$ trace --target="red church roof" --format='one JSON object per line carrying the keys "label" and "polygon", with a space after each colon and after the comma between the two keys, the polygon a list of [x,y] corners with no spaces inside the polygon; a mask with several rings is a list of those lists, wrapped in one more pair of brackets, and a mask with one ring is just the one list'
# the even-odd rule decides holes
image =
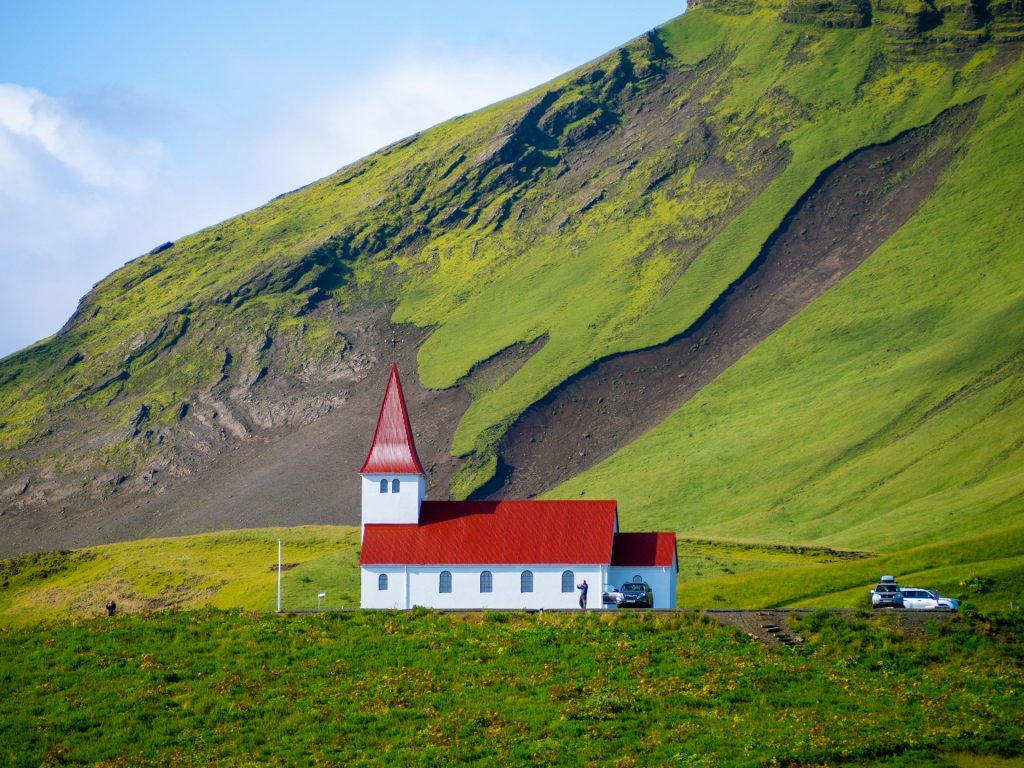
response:
{"label": "red church roof", "polygon": [[610,563],[617,524],[617,509],[615,501],[561,500],[517,500],[513,501],[423,501],[418,524],[366,524],[360,556],[360,565],[413,565],[591,564]]}
{"label": "red church roof", "polygon": [[425,474],[417,454],[414,443],[398,372],[397,365],[393,363],[370,450],[359,474]]}
{"label": "red church roof", "polygon": [[631,532],[629,533],[617,533],[614,540],[611,565],[616,566],[660,566],[671,567],[675,562],[676,542],[674,532]]}

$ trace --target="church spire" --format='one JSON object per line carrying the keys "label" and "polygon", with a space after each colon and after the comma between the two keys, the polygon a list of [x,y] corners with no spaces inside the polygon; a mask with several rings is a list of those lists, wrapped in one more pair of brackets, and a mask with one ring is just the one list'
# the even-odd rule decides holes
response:
{"label": "church spire", "polygon": [[425,474],[416,451],[407,412],[396,363],[393,363],[371,446],[364,464],[360,470],[360,474],[412,474],[424,476]]}

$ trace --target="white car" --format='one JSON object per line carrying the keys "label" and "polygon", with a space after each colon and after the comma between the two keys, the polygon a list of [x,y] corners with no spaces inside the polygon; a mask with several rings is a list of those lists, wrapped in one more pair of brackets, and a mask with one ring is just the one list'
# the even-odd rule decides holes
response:
{"label": "white car", "polygon": [[954,611],[959,609],[960,601],[952,598],[942,597],[932,590],[905,587],[901,589],[904,609],[923,610],[947,610]]}

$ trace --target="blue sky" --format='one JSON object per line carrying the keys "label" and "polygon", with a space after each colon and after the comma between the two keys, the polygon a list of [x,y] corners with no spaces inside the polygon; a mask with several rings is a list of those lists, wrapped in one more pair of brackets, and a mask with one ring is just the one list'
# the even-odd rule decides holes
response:
{"label": "blue sky", "polygon": [[436,123],[522,91],[589,60],[684,11],[684,2],[604,0],[518,0],[512,3],[379,0],[375,3],[310,0],[294,2],[105,2],[0,0],[0,357],[56,332],[92,285],[129,260],[158,245],[253,208],[279,194],[326,175],[380,147]]}

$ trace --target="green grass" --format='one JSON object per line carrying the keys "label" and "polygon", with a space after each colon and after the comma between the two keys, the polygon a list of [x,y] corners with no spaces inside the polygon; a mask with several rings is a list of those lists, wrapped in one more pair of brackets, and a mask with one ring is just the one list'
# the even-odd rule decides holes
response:
{"label": "green grass", "polygon": [[[0,762],[8,766],[88,764],[111,766],[464,764],[499,765],[812,765],[841,763],[904,766],[1016,766],[1021,764],[1021,610],[1001,614],[1024,590],[1024,558],[1002,555],[1021,546],[1024,528],[883,555],[720,541],[680,541],[679,604],[700,607],[866,607],[867,589],[883,571],[967,600],[963,616],[927,625],[923,635],[903,635],[887,616],[814,614],[791,627],[806,640],[804,651],[765,648],[694,614],[604,612],[588,614],[333,612],[358,602],[358,528],[322,526],[214,533],[24,556],[0,563],[0,683],[18,695],[0,698]],[[327,592],[320,615],[275,616],[277,539],[283,540],[283,600],[285,611],[313,609],[318,592]],[[119,617],[99,618],[109,597],[119,600]],[[642,720],[641,735],[624,723]],[[878,728],[879,722],[899,722],[899,729]]]}
{"label": "green grass", "polygon": [[689,614],[536,615],[363,612],[294,617],[207,610],[47,624],[43,627],[1,630],[0,679],[11,694],[0,699],[0,759],[11,767],[66,764],[117,766],[410,765],[726,765],[733,766],[869,764],[899,766],[1020,765],[1022,742],[1020,692],[1023,681],[1020,614],[929,626],[924,635],[904,635],[886,621],[812,614],[793,627],[808,641],[802,651],[766,648],[738,633]]}
{"label": "green grass", "polygon": [[[680,218],[668,202],[652,197],[643,212],[626,219],[614,217],[616,201],[605,209],[614,216],[590,221],[586,233],[561,235],[557,246],[542,236],[507,269],[483,282],[465,302],[425,314],[414,309],[416,295],[407,296],[395,316],[438,328],[420,351],[420,374],[431,387],[451,384],[475,363],[509,344],[546,332],[550,342],[505,385],[476,399],[460,425],[452,448],[455,455],[492,451],[498,426],[574,371],[607,353],[658,342],[685,328],[743,270],[784,214],[822,169],[853,150],[928,121],[943,108],[987,92],[986,108],[968,143],[971,161],[961,163],[924,210],[861,271],[784,331],[758,354],[779,361],[775,368],[749,367],[735,385],[763,404],[756,440],[788,430],[791,417],[806,425],[790,459],[794,468],[813,464],[821,453],[848,472],[858,443],[926,398],[933,404],[964,385],[963,373],[984,371],[1020,345],[1019,295],[1009,274],[1015,267],[1021,217],[1012,190],[1020,157],[1019,128],[1008,123],[1021,113],[1013,94],[1021,75],[1019,64],[995,73],[981,65],[991,54],[982,50],[965,68],[975,76],[960,79],[952,62],[925,58],[873,73],[885,42],[881,29],[821,32],[806,59],[795,65],[781,56],[803,32],[758,15],[719,18],[718,44],[740,53],[729,68],[727,96],[709,112],[712,123],[730,115],[771,124],[772,114],[754,108],[772,88],[781,88],[806,106],[808,117],[786,133],[793,159],[766,191],[742,209],[667,291],[664,282],[672,269],[623,270],[655,228]],[[771,475],[784,499],[809,478],[775,477],[775,456],[750,436],[723,403],[704,399],[706,413],[722,422],[719,433],[688,442],[678,438],[692,430],[682,411],[662,428],[677,439],[643,441],[608,466],[619,479],[608,484],[596,473],[569,482],[553,494],[573,493],[599,476],[603,494],[636,503],[639,520],[676,528],[688,525],[667,505],[696,499],[685,484],[692,465],[680,473],[672,461],[674,482],[652,483],[652,472],[635,472],[632,456],[649,468],[653,456],[701,453],[709,470],[734,485],[737,473],[722,473],[709,456],[729,454],[732,467],[752,468],[749,495],[730,494],[727,507],[765,508],[764,481]],[[876,510],[960,487],[951,477],[925,486],[921,475],[936,476],[934,466],[960,457],[928,456],[934,441],[950,442],[949,434],[921,434],[917,444],[899,448],[919,465],[903,482],[905,498],[868,498]],[[756,535],[859,546],[866,541],[821,538],[836,527],[819,513],[818,530],[788,530],[771,502],[763,514],[773,520],[752,530],[748,518],[718,533]],[[1001,505],[1007,492],[991,486],[969,489],[954,507],[957,526],[966,507]],[[465,286],[463,265],[458,262],[431,275],[429,295],[448,292],[443,281]],[[868,393],[858,393],[865,378],[872,385],[882,349],[890,376]],[[866,478],[858,485],[886,482],[881,457],[872,466],[856,467]],[[951,429],[982,425],[995,406],[964,415]],[[818,506],[836,498],[831,487],[805,494]],[[666,32],[674,46],[690,22],[688,15]],[[664,488],[665,496],[647,501],[637,484]],[[708,36],[709,18],[701,13],[694,18],[695,35]],[[462,479],[467,489],[487,474],[489,462]],[[969,450],[985,452],[987,440],[969,434]],[[1001,450],[1016,440],[1001,435],[989,443]],[[1023,422],[1015,413],[1002,421],[1010,432]],[[988,484],[965,467],[967,485]],[[714,196],[696,194],[706,216]],[[956,354],[962,356],[957,367],[934,368]],[[920,515],[908,519],[908,528],[931,522]],[[772,398],[764,397],[769,377],[786,386],[771,387]],[[849,504],[849,516],[864,514],[863,504]],[[957,332],[934,335],[936,321]],[[992,211],[991,200],[1008,200],[1006,208]],[[994,268],[979,275],[979,259]],[[991,392],[999,403],[1006,393]]]}
{"label": "green grass", "polygon": [[[853,149],[927,120],[952,101],[953,65],[930,60],[900,63],[870,88],[860,87],[883,42],[880,30],[819,32],[812,50],[795,64],[784,53],[807,35],[806,29],[774,22],[775,8],[743,16],[716,15],[699,10],[665,26],[661,34],[676,57],[665,66],[687,70],[723,50],[728,61],[678,87],[680,100],[694,99],[709,82],[717,89],[704,117],[721,137],[723,158],[735,165],[739,179],[725,185],[689,184],[694,168],[678,168],[674,194],[644,195],[645,181],[660,170],[657,146],[626,178],[614,167],[598,169],[583,190],[565,189],[550,181],[513,190],[532,215],[494,232],[488,225],[492,213],[511,198],[509,188],[470,201],[457,173],[440,179],[457,156],[483,153],[503,124],[511,122],[547,88],[562,89],[561,103],[600,97],[601,88],[562,77],[541,89],[422,133],[410,144],[389,148],[303,190],[187,238],[161,254],[140,258],[99,285],[87,305],[100,313],[29,355],[15,355],[4,363],[24,367],[19,384],[0,391],[0,402],[13,423],[0,432],[1,445],[14,448],[47,423],[45,404],[66,401],[122,368],[126,351],[153,340],[162,324],[182,307],[190,306],[192,325],[170,360],[157,364],[147,353],[132,361],[112,418],[126,420],[142,397],[166,420],[185,396],[217,381],[222,346],[241,351],[270,331],[287,330],[304,297],[272,288],[285,270],[330,236],[351,236],[370,247],[372,232],[417,225],[430,208],[478,206],[482,212],[476,224],[432,229],[417,247],[364,255],[352,263],[353,274],[335,300],[342,306],[358,297],[392,297],[396,302],[395,319],[436,328],[420,352],[420,376],[428,386],[449,386],[474,365],[512,343],[549,334],[549,344],[512,379],[476,401],[460,427],[454,452],[490,451],[489,429],[505,422],[568,375],[606,353],[657,342],[685,328],[749,262],[789,206],[825,166]],[[793,151],[792,161],[775,183],[745,207],[746,174],[759,160],[751,138],[771,138],[780,132]],[[687,270],[678,271],[679,254],[664,249],[646,264],[636,264],[636,255],[670,237],[692,236],[694,224],[736,217]],[[296,343],[296,355],[327,354],[312,347],[330,328],[330,317],[304,316],[307,336]],[[237,308],[220,298],[270,274],[270,286]],[[107,407],[111,392],[103,391],[80,401],[88,409]],[[988,88],[987,68],[974,67],[973,93]],[[69,375],[58,375],[72,352],[89,352]],[[583,215],[571,213],[603,188],[604,200]],[[630,55],[640,67],[647,54],[634,43]],[[791,99],[806,106],[804,117],[792,117]],[[617,53],[586,67],[612,67]],[[788,101],[776,105],[771,95],[784,93]],[[934,85],[923,91],[911,84],[926,81]],[[665,156],[672,162],[682,143]]]}
{"label": "green grass", "polygon": [[902,585],[935,589],[944,595],[964,600],[970,610],[992,611],[1009,610],[1015,604],[1024,606],[1024,527],[1019,526],[994,533],[873,556],[843,559],[818,550],[792,552],[790,548],[767,548],[762,545],[741,546],[728,543],[705,542],[691,548],[682,542],[677,600],[680,607],[736,607],[869,608],[868,592],[882,574],[895,574]]}
{"label": "green grass", "polygon": [[[262,611],[275,611],[277,540],[283,540],[282,610],[315,610],[319,593],[326,592],[319,604],[326,611],[359,606],[358,529],[332,526],[303,526],[294,528],[236,531],[130,542],[0,560],[0,626],[20,626],[61,619],[81,619],[101,615],[107,601],[113,597],[123,614],[206,607]],[[883,554],[736,541],[679,539],[678,548],[677,604],[690,608],[726,607],[755,609],[767,607],[866,608],[868,590],[884,572],[896,574],[904,585],[931,588],[966,601],[970,610],[999,611],[1024,602],[1024,527],[1018,527]]]}
{"label": "green grass", "polygon": [[315,609],[319,592],[328,592],[320,607],[325,609],[357,606],[359,598],[358,555],[358,528],[331,526],[304,526],[290,528],[256,529],[127,542],[65,552],[23,556],[0,562],[0,625],[16,625],[72,617],[79,618],[102,615],[107,601],[114,599],[121,613],[138,613],[203,606],[261,611],[276,610],[278,540],[282,540],[282,610]]}
{"label": "green grass", "polygon": [[358,530],[348,532],[340,541],[337,551],[303,562],[293,570],[287,572],[282,581],[282,610],[308,610],[317,608],[317,595],[323,591],[327,594],[319,603],[321,610],[332,610],[358,608],[360,601],[360,593],[357,546]]}

